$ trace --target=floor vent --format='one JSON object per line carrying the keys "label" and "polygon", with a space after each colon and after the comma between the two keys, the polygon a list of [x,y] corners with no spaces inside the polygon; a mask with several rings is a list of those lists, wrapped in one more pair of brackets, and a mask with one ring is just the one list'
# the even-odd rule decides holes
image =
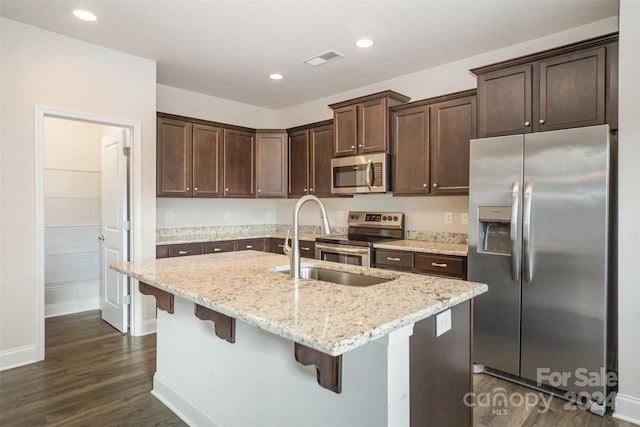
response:
{"label": "floor vent", "polygon": [[344,57],[343,55],[333,50],[330,50],[325,52],[315,55],[303,61],[303,62],[315,67],[340,59]]}

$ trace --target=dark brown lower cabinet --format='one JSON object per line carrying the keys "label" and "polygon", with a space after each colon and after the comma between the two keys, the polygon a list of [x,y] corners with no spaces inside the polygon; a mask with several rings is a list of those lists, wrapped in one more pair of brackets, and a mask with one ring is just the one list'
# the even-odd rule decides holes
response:
{"label": "dark brown lower cabinet", "polygon": [[[299,240],[301,257],[315,259],[315,241]],[[284,239],[276,238],[270,238],[270,252],[280,254],[284,254]],[[291,244],[291,240],[289,240],[289,244]]]}
{"label": "dark brown lower cabinet", "polygon": [[236,250],[236,241],[219,241],[217,242],[210,242],[204,243],[204,254],[216,253],[227,252],[231,252]]}
{"label": "dark brown lower cabinet", "polygon": [[401,271],[405,271],[420,274],[434,275],[459,279],[466,279],[466,268],[467,260],[465,256],[445,255],[398,250],[376,249],[374,257],[374,267],[379,268]]}
{"label": "dark brown lower cabinet", "polygon": [[248,250],[265,251],[265,238],[256,238],[254,239],[245,239],[236,241],[236,251]]}
{"label": "dark brown lower cabinet", "polygon": [[472,426],[472,407],[464,403],[471,400],[468,394],[472,392],[472,359],[471,355],[472,343],[472,300],[460,304],[452,308],[451,319],[452,328],[440,336],[436,337],[436,314],[415,324],[413,334],[410,339],[410,423],[411,427],[446,426]]}
{"label": "dark brown lower cabinet", "polygon": [[178,257],[183,256],[198,255],[203,253],[202,244],[198,243],[190,243],[186,244],[177,244],[169,246],[169,257]]}

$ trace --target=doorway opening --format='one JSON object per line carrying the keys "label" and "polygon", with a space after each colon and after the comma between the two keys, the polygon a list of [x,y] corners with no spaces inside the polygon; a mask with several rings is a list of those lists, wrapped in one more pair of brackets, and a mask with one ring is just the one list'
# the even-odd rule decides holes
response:
{"label": "doorway opening", "polygon": [[36,284],[37,288],[36,317],[39,359],[44,359],[45,318],[91,310],[100,309],[104,320],[123,333],[130,332],[136,336],[136,322],[141,313],[140,302],[130,290],[128,279],[109,269],[111,263],[131,260],[140,256],[136,239],[140,239],[136,218],[140,218],[139,205],[133,202],[140,196],[140,174],[133,168],[142,160],[131,155],[140,145],[140,122],[35,106],[36,136],[36,179],[37,255]]}

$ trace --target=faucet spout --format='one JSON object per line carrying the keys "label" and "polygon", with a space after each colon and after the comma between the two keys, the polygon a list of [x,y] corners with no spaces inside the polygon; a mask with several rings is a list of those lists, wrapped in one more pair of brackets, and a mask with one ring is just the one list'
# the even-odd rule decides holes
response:
{"label": "faucet spout", "polygon": [[290,274],[293,279],[300,279],[300,258],[299,235],[299,213],[302,207],[306,202],[311,201],[315,202],[320,209],[323,232],[325,234],[330,234],[331,232],[326,208],[320,199],[313,195],[306,195],[299,199],[295,206],[293,216],[293,234],[291,247],[288,246],[288,237],[285,241],[285,253],[290,257]]}

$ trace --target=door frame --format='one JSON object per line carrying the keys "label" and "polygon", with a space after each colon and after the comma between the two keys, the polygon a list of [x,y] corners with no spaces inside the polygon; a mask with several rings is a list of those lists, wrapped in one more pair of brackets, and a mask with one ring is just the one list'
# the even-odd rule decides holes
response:
{"label": "door frame", "polygon": [[[131,131],[129,171],[129,217],[131,222],[129,259],[133,261],[142,259],[142,155],[142,134],[140,121],[76,111],[54,107],[34,105],[34,121],[35,199],[36,252],[35,257],[35,296],[34,318],[36,341],[35,339],[37,360],[43,360],[45,355],[45,304],[44,267],[45,263],[44,236],[44,118],[49,117],[92,123],[98,125],[105,125],[126,128]],[[143,334],[142,299],[132,287],[130,310],[130,334],[134,336]]]}

